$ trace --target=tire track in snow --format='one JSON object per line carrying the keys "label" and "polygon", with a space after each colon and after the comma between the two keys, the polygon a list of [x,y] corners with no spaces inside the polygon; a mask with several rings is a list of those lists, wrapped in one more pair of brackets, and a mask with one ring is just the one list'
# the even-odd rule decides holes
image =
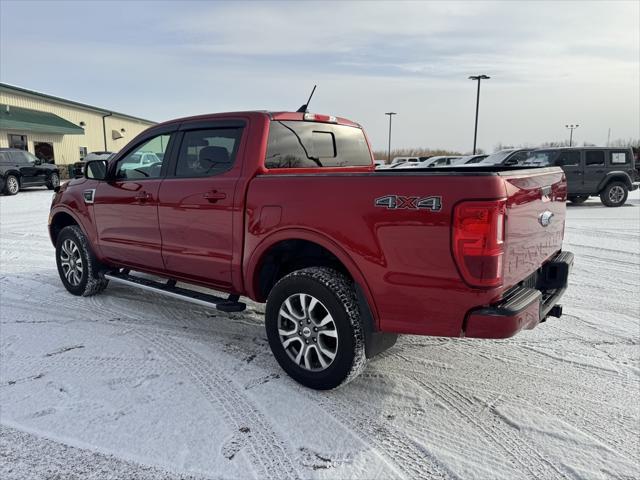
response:
{"label": "tire track in snow", "polygon": [[516,432],[501,419],[493,425],[494,429],[489,429],[477,420],[476,414],[480,413],[477,408],[475,402],[467,398],[462,394],[445,383],[439,383],[440,388],[414,376],[406,376],[415,384],[433,394],[456,412],[475,429],[480,431],[505,453],[509,457],[527,471],[534,478],[562,478],[570,476],[571,472],[561,470],[550,462],[529,442]]}
{"label": "tire track in snow", "polygon": [[327,412],[340,423],[348,427],[350,432],[360,438],[364,444],[374,447],[376,451],[393,469],[402,474],[403,478],[428,479],[448,479],[459,478],[444,463],[439,461],[434,454],[425,447],[391,425],[383,424],[368,415],[356,415],[352,405],[339,398],[339,393],[334,394],[315,392],[311,394],[305,391],[308,398],[318,405],[323,411]]}
{"label": "tire track in snow", "polygon": [[218,405],[222,410],[224,417],[232,424],[236,431],[246,431],[246,445],[250,452],[247,456],[259,478],[281,479],[285,478],[292,479],[301,478],[286,445],[272,428],[269,422],[247,397],[241,389],[234,385],[232,381],[221,373],[209,362],[184,347],[178,342],[165,336],[146,335],[133,331],[144,342],[151,345],[180,365],[192,378],[209,402]]}
{"label": "tire track in snow", "polygon": [[[329,397],[319,392],[310,392],[304,388],[303,393],[314,404],[319,405],[321,411],[326,412],[340,424],[348,427],[347,431],[362,440],[365,445],[374,446],[377,452],[393,470],[397,471],[403,478],[419,478],[448,479],[457,477],[438,462],[434,455],[423,446],[392,426],[384,425],[368,416],[356,416],[351,413],[352,406],[338,398],[334,396]],[[176,358],[183,368],[188,369],[190,373],[211,371],[211,375],[216,375],[212,366],[198,355],[179,345],[180,351],[185,352],[188,357],[184,362]],[[202,344],[203,338],[177,328],[162,332],[177,336],[187,341],[197,341]],[[136,334],[145,341],[150,341],[153,336],[152,344],[157,346],[158,338],[152,334],[141,334],[140,328],[136,328]],[[240,361],[247,352],[233,351],[229,353]],[[170,357],[176,347],[172,346],[161,350]],[[147,331],[151,328],[144,325],[143,329]],[[366,473],[363,469],[360,473],[364,475]],[[362,478],[361,474],[356,476]]]}

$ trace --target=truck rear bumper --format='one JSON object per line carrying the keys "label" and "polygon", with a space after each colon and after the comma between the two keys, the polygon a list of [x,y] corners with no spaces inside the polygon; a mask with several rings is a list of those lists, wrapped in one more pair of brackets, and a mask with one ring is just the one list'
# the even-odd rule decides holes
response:
{"label": "truck rear bumper", "polygon": [[509,338],[524,329],[532,329],[549,316],[561,317],[562,307],[557,304],[567,288],[569,273],[573,265],[574,257],[571,252],[560,252],[540,269],[535,278],[535,287],[520,285],[509,290],[498,304],[472,310],[468,313],[463,329],[463,336],[478,338]]}

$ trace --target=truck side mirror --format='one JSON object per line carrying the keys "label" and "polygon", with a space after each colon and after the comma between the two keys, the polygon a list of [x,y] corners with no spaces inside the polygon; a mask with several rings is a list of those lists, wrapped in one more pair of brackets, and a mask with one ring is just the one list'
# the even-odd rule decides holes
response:
{"label": "truck side mirror", "polygon": [[105,160],[94,160],[88,162],[85,164],[84,173],[85,178],[90,179],[102,181],[106,179],[107,175],[107,170],[108,162]]}

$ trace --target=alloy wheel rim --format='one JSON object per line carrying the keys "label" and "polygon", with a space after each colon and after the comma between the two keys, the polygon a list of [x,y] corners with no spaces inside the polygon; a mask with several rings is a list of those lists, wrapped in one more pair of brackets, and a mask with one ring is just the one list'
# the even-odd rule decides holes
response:
{"label": "alloy wheel rim", "polygon": [[335,322],[328,310],[318,299],[311,295],[299,293],[290,296],[281,305],[278,317],[278,334],[282,345],[290,359],[298,366],[306,370],[316,372],[325,370],[332,364],[336,356],[338,348],[338,334]]}
{"label": "alloy wheel rim", "polygon": [[84,268],[82,259],[79,248],[74,241],[70,239],[65,239],[60,252],[60,261],[65,279],[73,286],[78,286],[82,279]]}
{"label": "alloy wheel rim", "polygon": [[609,192],[609,200],[613,202],[614,203],[619,203],[622,199],[624,195],[624,190],[619,186],[613,186]]}
{"label": "alloy wheel rim", "polygon": [[59,178],[57,174],[52,174],[51,179],[51,183],[53,187],[55,187],[59,185]]}
{"label": "alloy wheel rim", "polygon": [[14,177],[10,177],[8,180],[8,188],[11,193],[15,193],[18,191],[19,185],[17,179]]}

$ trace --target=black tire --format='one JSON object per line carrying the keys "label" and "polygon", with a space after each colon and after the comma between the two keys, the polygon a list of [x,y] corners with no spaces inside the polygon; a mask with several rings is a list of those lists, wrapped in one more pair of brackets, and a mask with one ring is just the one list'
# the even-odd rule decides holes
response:
{"label": "black tire", "polygon": [[589,196],[588,195],[584,195],[582,196],[572,196],[568,198],[569,201],[574,204],[581,204],[588,200]]}
{"label": "black tire", "polygon": [[[83,232],[77,225],[66,226],[59,234],[56,243],[56,262],[59,274],[63,284],[68,291],[74,295],[81,296],[90,296],[102,292],[109,283],[102,275],[103,266],[95,257]],[[69,274],[72,267],[68,265],[71,257],[75,266],[80,266],[81,271],[73,269],[77,274]]]}
{"label": "black tire", "polygon": [[5,178],[4,193],[7,195],[15,195],[19,192],[20,186],[19,178],[14,175],[9,175]]}
{"label": "black tire", "polygon": [[54,172],[49,176],[49,178],[46,183],[47,188],[50,190],[54,189],[55,187],[60,185],[60,181],[58,173]]}
{"label": "black tire", "polygon": [[[366,365],[364,339],[357,299],[352,281],[334,269],[319,267],[312,267],[296,271],[282,278],[272,289],[267,300],[265,316],[266,331],[271,349],[276,359],[285,372],[296,381],[307,387],[319,390],[331,389],[347,383],[359,375]],[[314,308],[309,308],[306,321],[299,322],[300,328],[309,331],[303,335],[301,330],[290,335],[301,345],[301,349],[305,348],[304,341],[308,344],[307,350],[314,350],[308,355],[311,359],[310,364],[315,361],[317,367],[322,369],[314,371],[303,366],[290,356],[294,346],[287,350],[283,344],[284,340],[280,333],[279,322],[288,322],[281,315],[281,309],[285,308],[286,301],[298,295],[310,296],[319,301]],[[302,328],[308,324],[312,328],[315,323],[308,323],[318,308],[323,309],[332,317],[333,327],[327,330],[332,335],[320,336],[322,332],[314,333],[308,328]],[[327,367],[319,366],[321,344],[335,336],[335,355]],[[299,328],[293,322],[289,322],[295,331]],[[307,308],[303,307],[300,311],[304,314]]]}
{"label": "black tire", "polygon": [[617,207],[621,206],[626,202],[628,195],[628,189],[626,184],[618,181],[614,181],[609,183],[602,191],[600,195],[601,202],[608,207]]}

